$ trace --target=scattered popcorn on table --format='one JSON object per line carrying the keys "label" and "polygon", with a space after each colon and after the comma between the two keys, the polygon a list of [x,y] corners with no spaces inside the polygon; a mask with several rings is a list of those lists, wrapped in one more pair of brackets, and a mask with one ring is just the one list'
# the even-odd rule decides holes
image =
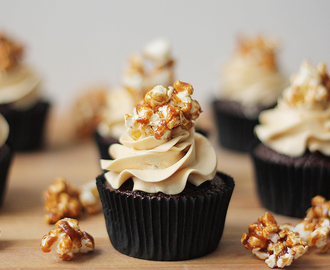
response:
{"label": "scattered popcorn on table", "polygon": [[297,259],[308,251],[307,243],[302,240],[297,234],[287,228],[281,229],[278,225],[274,218],[270,213],[266,212],[263,217],[259,217],[257,222],[251,223],[248,227],[249,232],[243,234],[241,241],[245,248],[250,249],[255,256],[260,259],[265,260],[266,264],[271,268],[278,267],[282,268],[291,265],[294,259]]}
{"label": "scattered popcorn on table", "polygon": [[89,214],[95,214],[101,212],[102,208],[102,206],[97,189],[95,182],[95,179],[91,181],[86,183],[82,185],[81,190],[81,192],[79,196],[79,199],[85,211]]}
{"label": "scattered popcorn on table", "polygon": [[56,223],[59,220],[64,217],[71,217],[73,218],[79,216],[81,212],[81,206],[79,201],[79,197],[80,191],[75,187],[70,184],[62,177],[57,177],[54,182],[46,191],[44,191],[43,195],[46,201],[45,207],[48,212],[45,218],[47,223],[52,224]]}
{"label": "scattered popcorn on table", "polygon": [[125,120],[128,127],[130,136],[135,140],[150,136],[155,136],[156,139],[166,139],[170,138],[172,129],[176,127],[180,126],[186,129],[190,129],[194,125],[192,121],[197,119],[199,115],[202,111],[199,103],[191,98],[193,92],[193,88],[190,84],[179,81],[176,81],[173,87],[166,88],[160,85],[156,86],[146,94],[143,104],[137,105],[133,114],[125,114]]}
{"label": "scattered popcorn on table", "polygon": [[49,252],[54,248],[60,259],[69,260],[73,257],[75,253],[87,253],[94,250],[94,240],[92,236],[86,232],[80,230],[77,220],[68,218],[64,218],[55,223],[56,228],[49,231],[49,233],[43,236],[41,242],[41,250],[44,252]]}

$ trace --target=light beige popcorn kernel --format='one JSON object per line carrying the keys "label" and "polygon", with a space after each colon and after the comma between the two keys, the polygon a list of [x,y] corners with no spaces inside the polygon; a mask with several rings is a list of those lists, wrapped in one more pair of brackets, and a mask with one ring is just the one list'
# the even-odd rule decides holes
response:
{"label": "light beige popcorn kernel", "polygon": [[81,185],[81,192],[79,196],[79,199],[81,203],[84,210],[89,214],[94,214],[99,213],[102,209],[101,201],[100,200],[96,185],[94,180]]}
{"label": "light beige popcorn kernel", "polygon": [[69,183],[62,177],[59,177],[55,179],[54,183],[49,186],[47,190],[42,193],[45,199],[45,207],[48,213],[45,217],[46,222],[50,224],[54,224],[59,220],[64,217],[71,217],[73,218],[79,216],[81,212],[81,206],[79,201],[79,197],[80,191],[75,187]]}
{"label": "light beige popcorn kernel", "polygon": [[132,114],[126,114],[125,118],[126,124],[129,129],[130,136],[135,140],[149,136],[155,136],[156,139],[168,139],[171,135],[171,130],[179,126],[188,130],[194,125],[193,121],[196,120],[202,111],[199,103],[191,98],[193,92],[193,88],[190,84],[179,81],[176,81],[173,87],[164,88],[166,87],[159,85],[148,92],[145,96],[143,104],[137,105]]}
{"label": "light beige popcorn kernel", "polygon": [[94,250],[94,240],[92,236],[86,232],[80,230],[77,220],[68,218],[65,218],[58,221],[55,225],[57,228],[52,229],[49,233],[43,236],[41,242],[41,250],[44,252],[49,252],[54,249],[61,260],[69,260],[73,257],[75,253],[87,253]]}
{"label": "light beige popcorn kernel", "polygon": [[251,223],[248,227],[248,233],[244,233],[241,239],[242,244],[245,248],[250,249],[255,256],[260,259],[265,260],[266,264],[271,268],[278,267],[282,268],[291,265],[294,259],[297,259],[308,251],[308,245],[295,233],[287,228],[281,229],[274,218],[270,213],[266,212],[263,217],[259,217],[257,222]]}

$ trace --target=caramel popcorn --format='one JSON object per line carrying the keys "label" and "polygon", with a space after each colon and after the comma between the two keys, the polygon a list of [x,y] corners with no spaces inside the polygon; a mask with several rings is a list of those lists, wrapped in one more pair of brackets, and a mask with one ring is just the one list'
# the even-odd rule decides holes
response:
{"label": "caramel popcorn", "polygon": [[180,126],[186,129],[190,129],[194,125],[192,121],[196,120],[202,111],[199,102],[190,98],[193,93],[193,88],[190,84],[179,81],[175,81],[174,87],[168,87],[168,89],[160,85],[156,86],[146,94],[143,103],[136,106],[133,114],[125,114],[125,120],[128,127],[130,136],[135,140],[149,136],[154,136],[157,140],[170,138],[172,129],[176,127]]}
{"label": "caramel popcorn", "polygon": [[238,47],[237,52],[242,55],[251,56],[251,59],[257,60],[260,65],[264,66],[268,70],[272,71],[277,69],[276,64],[275,57],[275,53],[278,46],[278,42],[273,39],[261,36],[251,38],[243,37],[239,37],[238,42]]}
{"label": "caramel popcorn", "polygon": [[85,211],[89,214],[93,214],[98,213],[102,210],[102,206],[101,203],[95,182],[95,180],[89,182],[84,184],[81,188],[81,192],[79,196],[79,199]]}
{"label": "caramel popcorn", "polygon": [[97,126],[100,122],[102,118],[101,114],[103,108],[106,104],[106,100],[107,90],[103,87],[99,87],[97,88],[89,90],[78,98],[73,107],[72,112],[75,127],[75,131],[78,138],[90,138],[95,130]]}
{"label": "caramel popcorn", "polygon": [[294,259],[297,259],[308,251],[308,247],[306,242],[299,238],[298,234],[295,233],[287,228],[281,229],[278,225],[274,217],[269,213],[267,211],[263,217],[259,217],[257,222],[251,223],[248,227],[248,233],[244,233],[241,239],[241,241],[245,248],[250,249],[255,256],[260,259],[265,260],[266,264],[271,268],[278,267],[282,268],[291,265]]}
{"label": "caramel popcorn", "polygon": [[52,229],[49,233],[43,236],[41,242],[41,250],[44,252],[50,252],[54,247],[60,259],[69,260],[73,257],[75,253],[87,253],[94,250],[94,240],[92,236],[86,232],[80,230],[77,220],[68,218],[65,218],[58,221],[55,225],[57,228]]}
{"label": "caramel popcorn", "polygon": [[19,44],[12,41],[5,36],[1,33],[0,34],[0,72],[5,71],[7,71],[16,66],[17,66],[21,59],[23,54],[23,47]]}
{"label": "caramel popcorn", "polygon": [[44,191],[43,195],[46,201],[45,207],[48,213],[45,217],[47,223],[53,224],[59,220],[64,217],[76,217],[80,215],[81,211],[81,206],[78,198],[80,193],[78,189],[71,185],[62,177],[58,177],[54,182],[46,191]]}
{"label": "caramel popcorn", "polygon": [[283,97],[286,103],[293,107],[297,107],[304,106],[310,108],[314,107],[324,109],[328,108],[330,100],[330,79],[327,73],[325,63],[321,63],[315,67],[311,65],[305,60],[300,67],[299,73],[295,75],[291,78],[291,86],[284,90]]}

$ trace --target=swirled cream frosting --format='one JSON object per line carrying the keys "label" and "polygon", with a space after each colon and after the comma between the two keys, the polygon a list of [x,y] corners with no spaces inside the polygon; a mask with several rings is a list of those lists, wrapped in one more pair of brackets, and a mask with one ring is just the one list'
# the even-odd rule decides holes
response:
{"label": "swirled cream frosting", "polygon": [[12,41],[0,34],[0,104],[10,104],[17,109],[25,109],[34,105],[40,97],[40,87],[41,77],[30,67],[22,63],[21,59],[23,50],[22,46]]}
{"label": "swirled cream frosting", "polygon": [[238,47],[232,58],[226,65],[223,71],[222,94],[221,92],[222,97],[239,102],[248,109],[257,105],[268,107],[274,104],[284,88],[288,85],[287,79],[278,70],[275,57],[277,47],[277,43],[269,38],[259,36],[255,38],[248,38],[240,39],[238,43]]}
{"label": "swirled cream frosting", "polygon": [[0,147],[2,147],[5,143],[7,140],[9,133],[9,126],[6,120],[3,116],[4,115],[0,114]]}
{"label": "swirled cream frosting", "polygon": [[[200,107],[197,108],[197,102],[191,99],[193,89],[191,85],[177,81],[172,88],[157,86],[147,93],[143,104],[137,105],[134,115],[126,115],[127,131],[120,139],[121,144],[115,144],[110,147],[110,153],[114,160],[101,160],[101,167],[106,170],[105,177],[112,187],[117,189],[127,180],[132,178],[134,185],[134,190],[139,190],[150,193],[162,192],[166,194],[178,194],[185,188],[187,181],[197,186],[208,180],[212,180],[216,174],[217,162],[217,156],[209,141],[201,135],[194,132],[193,122],[198,116],[201,111]],[[142,113],[136,113],[140,105],[150,108]],[[166,117],[172,110],[177,112],[170,117]],[[156,133],[158,129],[167,132]]]}
{"label": "swirled cream frosting", "polygon": [[278,105],[273,109],[262,112],[259,117],[260,125],[256,126],[255,131],[259,139],[267,146],[278,152],[286,155],[295,157],[303,155],[307,149],[311,152],[318,151],[328,156],[330,155],[330,80],[326,70],[326,65],[322,63],[316,66],[311,65],[306,61],[301,64],[299,72],[291,78],[291,85],[284,90],[282,96],[278,101]]}

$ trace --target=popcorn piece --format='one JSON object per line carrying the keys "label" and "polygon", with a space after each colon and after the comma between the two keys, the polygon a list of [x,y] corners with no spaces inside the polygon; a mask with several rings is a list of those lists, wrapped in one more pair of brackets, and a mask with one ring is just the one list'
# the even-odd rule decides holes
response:
{"label": "popcorn piece", "polygon": [[291,86],[285,89],[283,93],[283,97],[286,103],[293,107],[299,107],[303,106],[308,108],[313,107],[321,109],[325,109],[329,107],[330,97],[330,79],[327,73],[326,68],[326,64],[322,63],[315,67],[311,65],[305,60],[300,67],[299,73],[295,75],[291,78]]}
{"label": "popcorn piece", "polygon": [[101,201],[100,200],[96,185],[94,180],[84,184],[81,188],[81,192],[79,196],[80,201],[85,211],[89,214],[94,214],[99,213],[102,209]]}
{"label": "popcorn piece", "polygon": [[6,37],[1,33],[0,34],[0,72],[7,71],[17,66],[19,62],[20,62],[23,55],[23,47],[19,44],[12,41]]}
{"label": "popcorn piece", "polygon": [[87,253],[94,250],[94,240],[92,236],[86,232],[80,230],[77,220],[68,218],[65,218],[58,221],[55,225],[57,228],[52,229],[49,233],[43,236],[41,242],[41,250],[44,252],[50,252],[54,247],[60,259],[69,260],[73,257],[75,253]]}
{"label": "popcorn piece", "polygon": [[257,258],[264,260],[268,266],[272,268],[277,267],[283,268],[283,267],[291,265],[294,259],[297,259],[308,251],[307,243],[303,241],[293,232],[287,228],[281,229],[278,225],[274,218],[270,213],[266,212],[263,217],[259,217],[257,222],[251,223],[248,227],[249,232],[243,234],[241,241],[245,248],[252,250],[252,253],[256,255]]}
{"label": "popcorn piece", "polygon": [[95,130],[97,126],[100,122],[102,118],[101,114],[103,108],[106,104],[106,100],[107,90],[103,87],[99,87],[97,88],[89,90],[78,98],[74,105],[72,109],[72,114],[74,122],[75,128],[75,132],[78,138],[90,138]]}
{"label": "popcorn piece", "polygon": [[78,189],[71,185],[62,177],[58,177],[54,182],[46,191],[44,191],[43,195],[46,201],[45,207],[48,213],[45,217],[47,223],[53,224],[59,220],[64,217],[76,217],[80,215],[81,211],[81,206],[78,198],[80,193]]}
{"label": "popcorn piece", "polygon": [[191,98],[193,92],[193,88],[190,84],[176,81],[174,87],[168,87],[168,89],[160,85],[156,86],[145,95],[144,102],[136,107],[132,115],[127,113],[125,117],[126,124],[128,127],[130,136],[135,140],[149,136],[155,136],[156,139],[166,139],[170,138],[172,129],[176,127],[180,126],[186,129],[190,129],[194,125],[192,121],[196,120],[202,111],[199,103]]}

